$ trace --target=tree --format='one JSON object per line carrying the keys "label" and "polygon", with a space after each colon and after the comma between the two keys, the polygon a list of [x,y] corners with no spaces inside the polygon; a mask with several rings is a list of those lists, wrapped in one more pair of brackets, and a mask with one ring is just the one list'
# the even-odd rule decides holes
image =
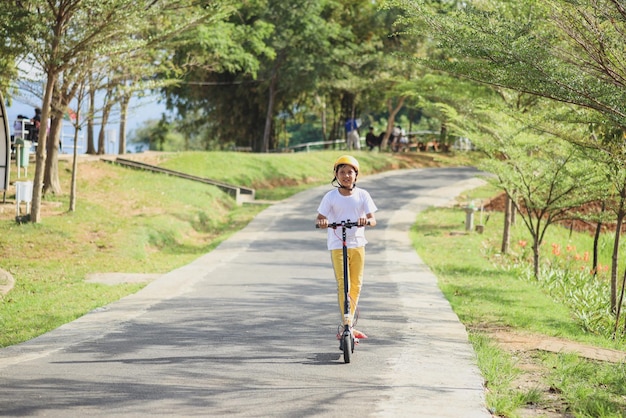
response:
{"label": "tree", "polygon": [[80,84],[76,94],[76,110],[70,112],[70,119],[74,127],[72,168],[69,205],[69,211],[73,213],[76,209],[77,193],[78,163],[77,148],[79,132],[84,124],[84,119],[81,119],[82,115],[82,109],[84,101],[87,96],[86,91],[87,85],[89,82],[89,78],[82,78],[82,84]]}
{"label": "tree", "polygon": [[[527,115],[539,111],[540,100],[535,96],[499,88],[484,85],[450,76],[437,76],[437,89],[444,92],[437,99],[437,104],[449,129],[463,136],[472,138],[481,151],[489,158],[501,161],[511,159],[504,145],[509,137],[514,137],[523,129],[533,129],[532,123],[538,125],[533,127],[540,131],[542,122],[532,121]],[[504,255],[508,252],[510,241],[510,231],[516,211],[510,197],[517,193],[508,193],[506,199],[501,251]]]}
{"label": "tree", "polygon": [[600,176],[593,163],[583,158],[578,148],[567,142],[522,132],[518,137],[510,138],[499,144],[498,149],[509,158],[503,159],[485,159],[481,167],[496,175],[496,184],[506,192],[531,235],[533,242],[533,264],[535,277],[539,277],[539,250],[548,227],[554,223],[568,219],[571,210],[590,201],[589,189],[583,186],[601,183],[604,178]]}
{"label": "tree", "polygon": [[[504,87],[570,104],[596,112],[596,117],[589,118],[587,112],[580,112],[582,118],[569,120],[574,124],[600,120],[606,125],[626,129],[626,53],[622,36],[626,31],[626,10],[620,0],[585,0],[579,1],[553,0],[541,1],[529,0],[524,2],[508,1],[492,1],[476,2],[443,12],[428,2],[392,1],[405,8],[411,22],[427,25],[441,50],[440,59],[423,62],[426,66],[491,85]],[[609,142],[597,143],[590,134],[588,140],[590,147],[605,146],[601,149],[613,163],[624,163],[620,149]],[[611,275],[612,289],[611,304],[615,305],[618,257],[614,256]],[[625,167],[621,165],[617,170],[607,167],[607,173],[615,173],[618,177],[609,181],[616,185]]]}
{"label": "tree", "polygon": [[[611,288],[610,305],[613,312],[617,311],[618,295],[618,276],[619,256],[622,227],[626,218],[626,149],[623,142],[626,138],[624,129],[611,124],[595,122],[590,125],[590,139],[581,143],[590,150],[589,159],[596,162],[606,170],[606,180],[604,197],[601,201],[603,210],[613,211],[615,218],[615,228],[611,268]],[[594,266],[597,262],[596,250],[598,232],[596,232],[596,239],[594,243]],[[602,222],[604,213],[599,213],[595,222]],[[622,292],[624,291],[622,283]]]}
{"label": "tree", "polygon": [[[20,1],[15,4],[32,15],[35,23],[21,38],[33,66],[40,69],[46,78],[42,107],[42,121],[48,120],[53,112],[52,106],[55,88],[61,77],[66,81],[73,69],[89,61],[93,62],[92,57],[113,57],[129,50],[148,47],[154,39],[133,37],[136,33],[140,33],[152,23],[157,22],[169,17],[173,23],[165,28],[159,26],[160,33],[156,39],[165,39],[213,15],[221,16],[221,4],[215,3],[199,6],[193,0],[177,0],[164,3],[147,0],[111,0],[104,2],[100,0],[63,0],[55,2],[46,2],[42,4],[38,2]],[[53,135],[49,136],[46,129],[41,129],[37,149],[31,217],[32,221],[39,222],[41,197],[43,190],[46,149],[50,150],[56,147],[57,143]],[[183,12],[191,10],[197,13],[190,15]]]}
{"label": "tree", "polygon": [[625,123],[624,80],[626,57],[622,42],[626,21],[626,12],[619,1],[607,0],[590,0],[578,2],[559,0],[538,1],[528,0],[523,2],[507,1],[488,1],[472,4],[449,13],[441,13],[426,6],[425,2],[404,3],[412,21],[428,24],[441,52],[438,59],[423,61],[424,65],[478,81],[596,110],[606,115],[619,124]]}
{"label": "tree", "polygon": [[[259,59],[264,56],[274,56],[274,51],[263,42],[274,28],[253,12],[258,8],[264,9],[265,5],[255,1],[242,3],[247,7],[239,5],[236,13],[226,20],[214,25],[200,25],[177,38],[178,47],[174,49],[171,61],[183,71],[180,83],[164,87],[162,91],[167,98],[166,103],[169,109],[175,109],[187,135],[194,135],[201,131],[211,135],[203,142],[211,143],[213,138],[221,138],[224,145],[236,144],[242,146],[250,146],[248,128],[253,127],[258,131],[260,125],[255,101],[258,87],[257,75],[260,67]],[[160,78],[172,78],[171,72],[157,73]]]}
{"label": "tree", "polygon": [[[390,46],[399,41],[389,36],[394,18],[388,18],[389,12],[378,10],[373,2],[365,0],[335,2],[326,0],[306,1],[299,0],[281,1],[272,0],[267,2],[256,1],[246,2],[219,34],[200,30],[194,41],[179,51],[176,56],[177,63],[192,62],[181,86],[167,90],[168,103],[183,118],[196,114],[198,108],[203,110],[198,116],[196,127],[204,125],[226,147],[232,145],[251,147],[257,151],[266,151],[277,146],[281,126],[278,121],[297,119],[301,115],[315,115],[319,122],[324,139],[337,138],[342,130],[342,120],[353,114],[360,115],[360,103],[365,101],[370,90],[389,92],[371,84],[374,77],[386,71],[392,58]],[[224,48],[223,36],[236,40],[241,38],[241,34],[248,35],[231,54],[221,54],[228,59],[220,65],[215,64],[214,55]],[[388,101],[384,98],[375,105],[382,107]],[[409,76],[402,74],[404,81]]]}
{"label": "tree", "polygon": [[82,88],[84,82],[89,68],[89,63],[83,63],[83,65],[76,65],[68,69],[59,75],[57,83],[54,87],[52,100],[50,106],[50,122],[49,137],[46,146],[46,156],[44,170],[43,188],[43,193],[52,193],[56,194],[61,193],[61,187],[58,172],[58,161],[59,145],[61,142],[62,128],[64,117],[67,113],[71,100],[75,97],[78,90]]}
{"label": "tree", "polygon": [[2,14],[0,12],[0,39],[4,40],[0,44],[0,92],[6,92],[13,80],[17,79],[18,73],[18,67],[15,60],[23,54],[23,45],[19,40],[21,34],[28,30],[31,24],[35,23],[32,15],[19,6],[19,2],[13,1],[8,1],[3,4]]}

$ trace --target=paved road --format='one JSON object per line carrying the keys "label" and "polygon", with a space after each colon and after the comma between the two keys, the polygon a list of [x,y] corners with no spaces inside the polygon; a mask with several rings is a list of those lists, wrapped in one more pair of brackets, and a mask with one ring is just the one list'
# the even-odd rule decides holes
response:
{"label": "paved road", "polygon": [[[359,345],[350,364],[344,364],[334,336],[339,319],[334,282],[323,231],[313,229],[317,204],[329,186],[308,190],[266,209],[245,228],[207,255],[150,283],[145,289],[27,343],[0,350],[0,416],[92,417],[205,416],[266,417],[346,416],[393,417],[407,416],[460,418],[489,417],[484,404],[483,383],[465,330],[436,285],[436,279],[411,248],[407,232],[417,212],[429,206],[446,204],[463,191],[481,184],[473,168],[439,169],[405,170],[362,178],[360,185],[370,191],[379,207],[378,226],[367,231],[369,241],[359,328],[371,337]],[[465,213],[459,212],[459,223],[462,228]]]}

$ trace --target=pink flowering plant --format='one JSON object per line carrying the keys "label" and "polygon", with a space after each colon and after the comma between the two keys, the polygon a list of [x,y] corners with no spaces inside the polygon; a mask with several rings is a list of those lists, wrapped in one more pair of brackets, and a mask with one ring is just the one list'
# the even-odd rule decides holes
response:
{"label": "pink flowering plant", "polygon": [[539,284],[554,300],[569,307],[584,330],[591,333],[611,337],[614,330],[614,317],[611,313],[609,301],[610,287],[608,279],[609,271],[609,265],[598,264],[595,276],[590,263],[590,255],[588,251],[577,251],[577,247],[571,244],[562,245],[556,242],[541,249],[548,254],[542,254],[542,262],[539,276],[535,277],[532,266],[528,261],[527,241],[519,240],[515,252],[518,259],[512,262],[519,267],[520,277]]}
{"label": "pink flowering plant", "polygon": [[[532,243],[524,238],[518,238],[510,247],[508,253],[504,255],[499,253],[489,254],[489,258],[499,267],[508,271],[514,271],[518,277],[538,285],[555,301],[568,307],[582,328],[587,332],[609,338],[613,337],[615,318],[610,309],[610,268],[608,264],[599,263],[595,272],[592,268],[590,251],[579,251],[575,245],[570,243],[562,244],[553,241],[550,245],[545,245],[540,248],[541,262],[538,276],[534,272]],[[485,247],[493,247],[493,243]]]}

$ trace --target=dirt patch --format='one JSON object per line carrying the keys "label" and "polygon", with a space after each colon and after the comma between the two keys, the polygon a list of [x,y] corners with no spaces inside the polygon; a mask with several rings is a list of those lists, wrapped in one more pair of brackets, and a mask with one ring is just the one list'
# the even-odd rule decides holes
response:
{"label": "dirt patch", "polygon": [[554,337],[550,337],[543,335],[535,335],[513,331],[506,329],[489,330],[489,335],[503,348],[510,352],[516,352],[543,351],[555,353],[572,353],[587,359],[615,363],[620,363],[626,361],[626,352],[611,349],[607,349]]}
{"label": "dirt patch", "polygon": [[[15,198],[15,190],[13,185],[10,185],[7,193],[7,197],[5,202],[0,201],[0,220],[16,220],[16,216],[18,216],[18,210]],[[58,202],[40,201],[40,212],[44,217],[53,216],[61,212],[62,203]],[[21,201],[19,209],[19,215],[25,215],[27,212],[25,203]]]}
{"label": "dirt patch", "polygon": [[[594,234],[598,223],[585,219],[592,214],[598,214],[602,212],[600,202],[591,202],[569,211],[569,219],[557,223],[566,228],[571,228],[573,231]],[[493,211],[504,212],[506,203],[506,194],[503,193],[485,202],[484,203],[484,211]],[[616,228],[616,223],[602,223],[601,228],[602,232],[614,232]],[[626,225],[624,225],[621,232],[626,232]]]}

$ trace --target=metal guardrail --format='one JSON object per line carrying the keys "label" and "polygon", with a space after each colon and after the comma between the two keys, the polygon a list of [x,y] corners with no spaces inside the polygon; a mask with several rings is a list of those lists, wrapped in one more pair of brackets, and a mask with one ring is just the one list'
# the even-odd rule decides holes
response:
{"label": "metal guardrail", "polygon": [[[321,141],[309,142],[301,144],[275,149],[269,152],[302,152],[300,151],[309,152],[313,149],[320,149],[327,146],[333,146],[340,145],[339,149],[345,150],[347,147],[346,139],[335,139],[337,140],[325,141]],[[406,135],[410,137],[434,135],[439,135],[440,131],[424,130],[407,132]],[[252,147],[234,147],[233,150],[239,152],[252,152]],[[361,144],[361,148],[365,147],[365,137],[360,137]]]}
{"label": "metal guardrail", "polygon": [[[311,142],[290,146],[286,148],[283,148],[283,150],[299,151],[303,151],[308,152],[313,148],[322,147],[330,145],[344,145],[339,149],[346,149],[346,139],[337,139],[330,141],[323,141]],[[439,131],[423,130],[418,131],[412,131],[405,134],[408,136],[416,136],[435,135],[439,135]],[[360,137],[361,145],[362,149],[365,145],[365,137]]]}
{"label": "metal guardrail", "polygon": [[310,142],[303,144],[295,145],[286,148],[293,151],[302,151],[309,152],[312,147],[323,147],[329,145],[346,144],[346,142],[343,138],[331,141],[324,141]]}
{"label": "metal guardrail", "polygon": [[126,167],[140,169],[163,174],[174,176],[215,186],[227,193],[234,198],[237,204],[240,205],[244,202],[253,202],[255,198],[255,189],[232,185],[201,177],[145,163],[129,159],[121,158],[117,157],[115,160],[103,159],[104,161],[121,165]]}

